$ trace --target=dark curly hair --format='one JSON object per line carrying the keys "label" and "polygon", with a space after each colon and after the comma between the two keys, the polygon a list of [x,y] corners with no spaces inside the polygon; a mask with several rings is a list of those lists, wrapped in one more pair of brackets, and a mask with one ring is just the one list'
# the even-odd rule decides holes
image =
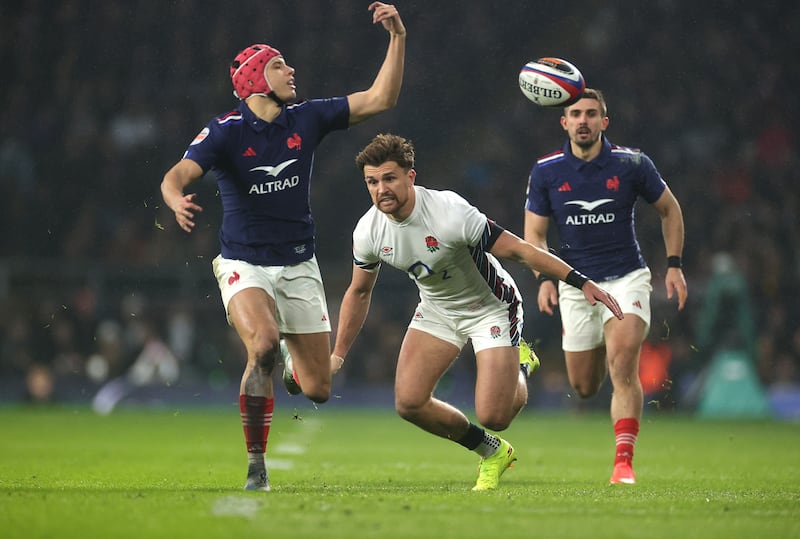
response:
{"label": "dark curly hair", "polygon": [[389,161],[394,161],[405,170],[409,170],[414,167],[415,155],[413,144],[411,141],[400,136],[391,134],[379,134],[365,147],[358,153],[355,159],[355,163],[362,173],[365,165],[377,166]]}

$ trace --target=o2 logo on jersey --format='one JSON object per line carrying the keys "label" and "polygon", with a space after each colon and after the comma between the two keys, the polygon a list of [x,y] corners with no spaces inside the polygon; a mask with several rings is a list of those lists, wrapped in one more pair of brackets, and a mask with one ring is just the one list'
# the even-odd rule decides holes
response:
{"label": "o2 logo on jersey", "polygon": [[436,272],[426,264],[420,261],[418,261],[411,265],[407,270],[408,275],[418,281],[437,275],[441,275],[442,280],[450,279],[452,276],[448,274],[448,269],[443,270],[440,274]]}
{"label": "o2 logo on jersey", "polygon": [[430,277],[436,273],[428,266],[424,262],[418,261],[410,266],[407,270],[408,274],[416,280],[418,281]]}

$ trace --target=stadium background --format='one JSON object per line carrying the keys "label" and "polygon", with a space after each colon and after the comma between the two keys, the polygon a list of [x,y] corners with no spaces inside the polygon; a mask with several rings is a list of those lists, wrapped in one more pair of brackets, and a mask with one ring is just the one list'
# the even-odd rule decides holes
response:
{"label": "stadium background", "polygon": [[[537,157],[563,144],[558,111],[536,108],[517,90],[517,71],[530,58],[549,55],[565,57],[580,67],[590,86],[601,88],[609,100],[611,141],[641,148],[652,157],[683,206],[687,238],[684,260],[691,300],[680,316],[663,291],[665,257],[656,213],[644,206],[636,217],[642,247],[654,273],[653,325],[645,355],[662,359],[669,370],[650,387],[648,409],[693,410],[702,394],[702,375],[716,351],[738,349],[751,357],[760,383],[772,395],[798,395],[800,383],[800,309],[797,305],[800,190],[797,185],[798,66],[800,5],[788,1],[762,2],[662,0],[655,2],[469,2],[451,6],[421,1],[397,2],[409,32],[404,85],[398,107],[347,132],[330,135],[317,154],[312,199],[318,227],[318,251],[333,321],[350,275],[350,231],[370,202],[352,161],[355,154],[375,133],[390,131],[415,140],[420,184],[458,191],[507,228],[521,234],[527,173]],[[210,2],[195,0],[155,2],[65,2],[5,2],[0,8],[0,65],[3,70],[0,154],[0,401],[89,402],[104,382],[126,373],[138,358],[139,399],[233,402],[242,366],[241,347],[225,321],[209,262],[217,252],[216,233],[220,210],[211,177],[197,187],[204,210],[191,237],[181,232],[159,194],[161,177],[211,117],[235,106],[226,67],[237,51],[252,42],[267,42],[280,49],[295,69],[300,98],[338,96],[369,86],[382,60],[387,37],[371,24],[366,2]],[[368,322],[335,386],[347,403],[390,402],[395,354],[416,300],[413,285],[396,270],[382,272]],[[527,301],[525,338],[536,343],[545,366],[532,383],[531,406],[553,408],[574,407],[564,375],[558,319],[540,315],[535,308],[536,283],[520,266],[509,265]],[[439,389],[448,398],[467,401],[474,368],[469,348]],[[583,406],[607,407],[602,396]]]}

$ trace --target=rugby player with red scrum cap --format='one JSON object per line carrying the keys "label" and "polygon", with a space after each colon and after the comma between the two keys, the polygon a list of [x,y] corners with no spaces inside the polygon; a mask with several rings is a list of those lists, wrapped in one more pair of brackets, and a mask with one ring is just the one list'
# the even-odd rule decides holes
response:
{"label": "rugby player with red scrum cap", "polygon": [[270,482],[264,458],[274,409],[273,369],[284,360],[284,380],[290,393],[301,393],[317,404],[330,398],[332,374],[341,367],[342,359],[331,355],[330,334],[331,329],[322,278],[315,255],[315,227],[310,206],[310,183],[315,150],[325,136],[334,131],[345,129],[394,106],[399,98],[404,68],[406,29],[395,6],[375,1],[369,5],[374,25],[380,23],[390,36],[386,56],[370,88],[341,97],[296,102],[295,70],[277,49],[265,44],[254,44],[241,51],[231,63],[230,74],[235,96],[241,101],[236,109],[216,117],[193,139],[183,157],[163,177],[161,193],[183,231],[192,232],[202,208],[195,193],[184,194],[185,188],[212,170],[216,176],[223,212],[219,235],[220,253],[213,261],[213,271],[217,279],[228,322],[235,329],[246,349],[247,359],[239,390],[239,404],[248,457],[246,490],[270,491]]}

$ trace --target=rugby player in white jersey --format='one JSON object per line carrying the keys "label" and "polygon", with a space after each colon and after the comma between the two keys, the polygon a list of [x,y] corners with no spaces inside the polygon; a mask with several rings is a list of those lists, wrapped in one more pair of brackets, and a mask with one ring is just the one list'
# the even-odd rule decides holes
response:
{"label": "rugby player in white jersey", "polygon": [[[428,432],[453,441],[481,455],[479,476],[473,490],[495,489],[503,472],[516,460],[515,450],[507,441],[487,431],[504,431],[527,402],[527,377],[538,365],[538,358],[526,350],[520,353],[523,318],[522,298],[511,275],[497,261],[503,257],[525,264],[532,271],[555,276],[582,290],[589,304],[604,303],[618,318],[623,318],[617,300],[557,257],[526,242],[496,224],[454,192],[430,190],[415,184],[414,149],[411,141],[395,135],[377,135],[356,157],[356,164],[363,174],[373,205],[359,221],[353,233],[353,278],[342,300],[332,360],[344,359],[365,321],[380,266],[383,262],[406,272],[419,289],[420,299],[399,352],[395,382],[395,405],[398,415]],[[471,422],[462,411],[432,395],[438,382],[470,339],[476,356],[475,415],[480,426]]]}

